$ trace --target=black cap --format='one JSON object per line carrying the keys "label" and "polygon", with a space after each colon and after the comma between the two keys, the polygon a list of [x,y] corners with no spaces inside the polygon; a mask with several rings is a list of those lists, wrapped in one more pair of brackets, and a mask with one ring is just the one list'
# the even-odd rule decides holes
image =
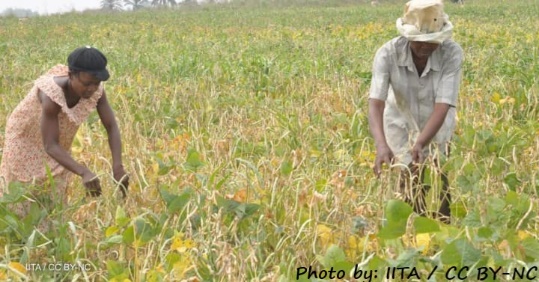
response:
{"label": "black cap", "polygon": [[68,66],[70,71],[81,72],[86,72],[91,74],[101,81],[105,81],[109,79],[110,76],[108,71],[106,68],[107,64],[107,60],[105,56],[97,49],[90,46],[86,46],[75,49],[69,56],[68,59]]}

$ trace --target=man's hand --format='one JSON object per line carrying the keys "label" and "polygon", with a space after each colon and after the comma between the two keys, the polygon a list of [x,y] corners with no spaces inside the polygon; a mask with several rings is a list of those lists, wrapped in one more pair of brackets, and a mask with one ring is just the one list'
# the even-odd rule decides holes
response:
{"label": "man's hand", "polygon": [[113,168],[113,172],[114,178],[116,181],[120,186],[121,191],[124,198],[127,196],[127,193],[129,181],[129,177],[125,171],[122,165],[120,165]]}
{"label": "man's hand", "polygon": [[82,175],[82,181],[84,186],[87,190],[87,195],[89,195],[93,197],[100,196],[101,194],[101,187],[100,182],[96,175],[92,172],[90,170],[86,170]]}
{"label": "man's hand", "polygon": [[413,163],[418,164],[419,164],[423,163],[424,159],[425,159],[423,153],[423,145],[416,143],[413,147],[411,152],[412,158]]}
{"label": "man's hand", "polygon": [[381,170],[383,163],[390,165],[393,163],[394,157],[393,153],[387,144],[386,146],[382,146],[377,149],[377,153],[375,161],[374,170],[375,175],[378,177],[380,176]]}

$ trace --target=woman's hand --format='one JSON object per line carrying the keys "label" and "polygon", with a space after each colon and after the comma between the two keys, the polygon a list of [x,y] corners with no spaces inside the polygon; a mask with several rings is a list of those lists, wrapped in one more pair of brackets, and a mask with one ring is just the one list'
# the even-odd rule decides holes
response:
{"label": "woman's hand", "polygon": [[120,165],[113,168],[113,172],[114,178],[120,185],[122,195],[125,199],[127,192],[129,181],[129,177],[125,171],[123,165]]}
{"label": "woman's hand", "polygon": [[389,146],[385,145],[384,146],[378,147],[376,156],[374,168],[374,172],[377,177],[379,177],[381,173],[381,168],[384,162],[385,164],[391,165],[394,159],[394,155]]}
{"label": "woman's hand", "polygon": [[82,175],[82,181],[84,186],[87,190],[87,195],[89,195],[93,197],[100,196],[101,194],[101,187],[100,182],[96,175],[92,172],[90,170],[86,170]]}

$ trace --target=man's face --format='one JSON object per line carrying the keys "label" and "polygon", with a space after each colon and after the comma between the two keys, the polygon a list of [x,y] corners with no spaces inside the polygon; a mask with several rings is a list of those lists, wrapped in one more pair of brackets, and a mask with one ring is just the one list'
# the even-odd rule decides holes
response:
{"label": "man's face", "polygon": [[71,81],[72,81],[71,85],[75,93],[80,97],[86,99],[90,98],[98,89],[100,85],[101,81],[94,76],[88,73],[84,72],[78,72],[80,73],[70,75]]}
{"label": "man's face", "polygon": [[410,43],[410,47],[412,52],[414,56],[420,59],[428,59],[433,52],[437,49],[440,44],[436,43],[422,42],[417,41],[413,41],[411,42]]}

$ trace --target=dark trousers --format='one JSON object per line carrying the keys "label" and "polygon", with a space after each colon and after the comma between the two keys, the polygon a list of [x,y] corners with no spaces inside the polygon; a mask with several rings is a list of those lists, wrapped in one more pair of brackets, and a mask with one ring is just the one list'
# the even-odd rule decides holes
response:
{"label": "dark trousers", "polygon": [[[431,188],[431,186],[424,183],[425,171],[425,166],[419,167],[417,165],[411,164],[408,170],[403,170],[400,176],[399,183],[401,192],[404,196],[404,200],[413,207],[414,212],[422,216],[428,216],[425,198]],[[440,204],[438,212],[430,215],[449,225],[451,212],[450,211],[451,197],[449,189],[449,182],[446,173],[442,170],[438,161],[434,160],[433,170],[437,170],[437,173],[431,173],[431,177],[435,175],[441,175],[442,186],[438,196]],[[449,157],[449,147],[446,151]]]}

